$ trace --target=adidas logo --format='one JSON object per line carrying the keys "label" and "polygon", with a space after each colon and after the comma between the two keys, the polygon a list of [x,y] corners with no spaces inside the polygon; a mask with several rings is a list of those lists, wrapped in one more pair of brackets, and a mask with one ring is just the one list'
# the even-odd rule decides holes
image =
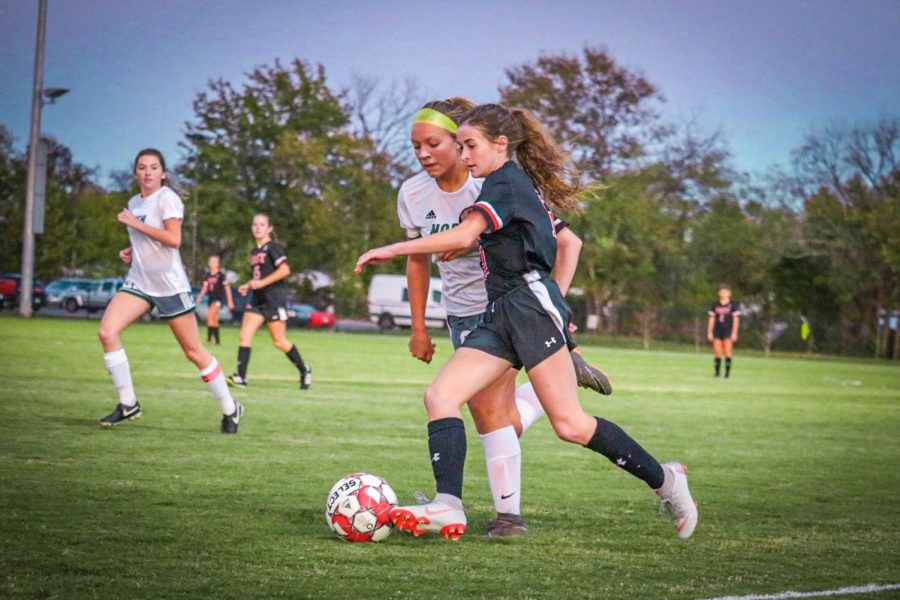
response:
{"label": "adidas logo", "polygon": [[437,218],[436,215],[433,210],[431,210],[426,214],[425,218],[428,219],[435,219]]}

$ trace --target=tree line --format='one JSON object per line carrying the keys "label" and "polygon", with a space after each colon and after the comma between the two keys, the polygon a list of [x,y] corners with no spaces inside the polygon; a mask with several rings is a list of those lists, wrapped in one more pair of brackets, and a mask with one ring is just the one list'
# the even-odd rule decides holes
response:
{"label": "tree line", "polygon": [[[745,310],[744,342],[764,349],[900,356],[900,342],[887,325],[900,308],[900,122],[895,116],[868,123],[824,123],[806,136],[787,164],[755,178],[735,170],[721,134],[700,132],[694,123],[674,123],[661,116],[665,98],[652,81],[620,64],[604,49],[587,48],[579,55],[546,55],[507,70],[496,100],[531,109],[570,152],[584,180],[598,183],[580,198],[580,211],[564,216],[585,242],[571,300],[582,327],[589,324],[605,334],[639,336],[648,347],[657,338],[699,343],[705,335],[705,315],[719,283],[730,283]],[[194,117],[184,126],[183,159],[175,171],[188,190],[183,254],[190,273],[198,279],[207,254],[220,254],[225,265],[246,276],[250,218],[258,211],[269,213],[295,272],[324,271],[332,277],[335,304],[342,314],[364,314],[367,281],[351,271],[360,250],[401,238],[394,208],[398,184],[416,169],[406,137],[412,113],[427,100],[413,81],[389,84],[359,77],[345,90],[331,86],[323,66],[297,60],[254,68],[240,83],[214,79],[193,101]],[[134,190],[128,173],[119,174],[109,190],[98,184],[96,174],[76,162],[66,146],[51,140],[48,164],[46,232],[37,242],[36,273],[48,279],[76,270],[101,276],[124,271],[115,254],[127,241],[114,216]],[[6,129],[0,127],[0,270],[18,272],[26,164]],[[808,323],[810,336],[801,340],[800,322]],[[401,272],[399,262],[380,269]]]}

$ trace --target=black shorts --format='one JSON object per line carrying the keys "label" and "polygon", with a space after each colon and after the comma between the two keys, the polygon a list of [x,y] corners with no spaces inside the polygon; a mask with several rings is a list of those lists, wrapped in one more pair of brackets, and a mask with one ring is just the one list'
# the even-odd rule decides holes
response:
{"label": "black shorts", "polygon": [[286,306],[282,305],[261,304],[247,307],[247,311],[263,316],[266,322],[282,321],[285,322],[288,320],[288,315]]}
{"label": "black shorts", "polygon": [[522,286],[489,304],[481,322],[465,341],[462,347],[477,349],[510,362],[515,369],[524,367],[527,372],[563,347],[572,348],[568,328],[571,318],[571,311],[555,282],[549,278],[543,278],[536,272],[525,274]]}
{"label": "black shorts", "polygon": [[225,304],[226,300],[225,296],[221,296],[215,295],[217,296],[209,296],[209,305],[216,303],[220,305],[221,305]]}
{"label": "black shorts", "polygon": [[732,334],[732,329],[728,327],[720,326],[717,324],[715,324],[713,330],[713,339],[723,340],[730,339]]}

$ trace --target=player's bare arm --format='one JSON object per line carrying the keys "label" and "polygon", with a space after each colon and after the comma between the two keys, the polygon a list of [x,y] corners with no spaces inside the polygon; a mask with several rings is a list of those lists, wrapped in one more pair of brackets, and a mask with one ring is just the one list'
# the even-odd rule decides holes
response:
{"label": "player's bare arm", "polygon": [[397,243],[370,250],[359,257],[355,269],[356,273],[361,273],[363,265],[373,264],[406,255],[438,253],[458,249],[470,247],[487,228],[487,222],[483,216],[476,212],[470,212],[458,227],[439,233],[424,237]]}
{"label": "player's bare arm", "polygon": [[411,316],[411,334],[408,347],[412,356],[425,363],[431,363],[436,347],[427,331],[425,320],[425,312],[430,281],[430,254],[416,254],[408,257],[407,264],[407,286],[408,290]]}

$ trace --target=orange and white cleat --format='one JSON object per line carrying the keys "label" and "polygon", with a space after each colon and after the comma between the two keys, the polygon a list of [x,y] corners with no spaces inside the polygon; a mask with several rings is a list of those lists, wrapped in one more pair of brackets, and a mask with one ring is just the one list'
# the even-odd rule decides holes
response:
{"label": "orange and white cleat", "polygon": [[390,517],[395,526],[402,531],[410,532],[417,537],[429,532],[437,532],[444,537],[456,541],[467,531],[467,520],[464,512],[440,501],[432,501],[425,504],[398,507],[391,510]]}
{"label": "orange and white cleat", "polygon": [[683,539],[690,538],[698,522],[699,515],[697,506],[692,497],[688,487],[686,466],[677,462],[668,462],[661,466],[674,476],[672,488],[669,494],[661,498],[663,506],[670,515],[672,519],[679,537]]}

